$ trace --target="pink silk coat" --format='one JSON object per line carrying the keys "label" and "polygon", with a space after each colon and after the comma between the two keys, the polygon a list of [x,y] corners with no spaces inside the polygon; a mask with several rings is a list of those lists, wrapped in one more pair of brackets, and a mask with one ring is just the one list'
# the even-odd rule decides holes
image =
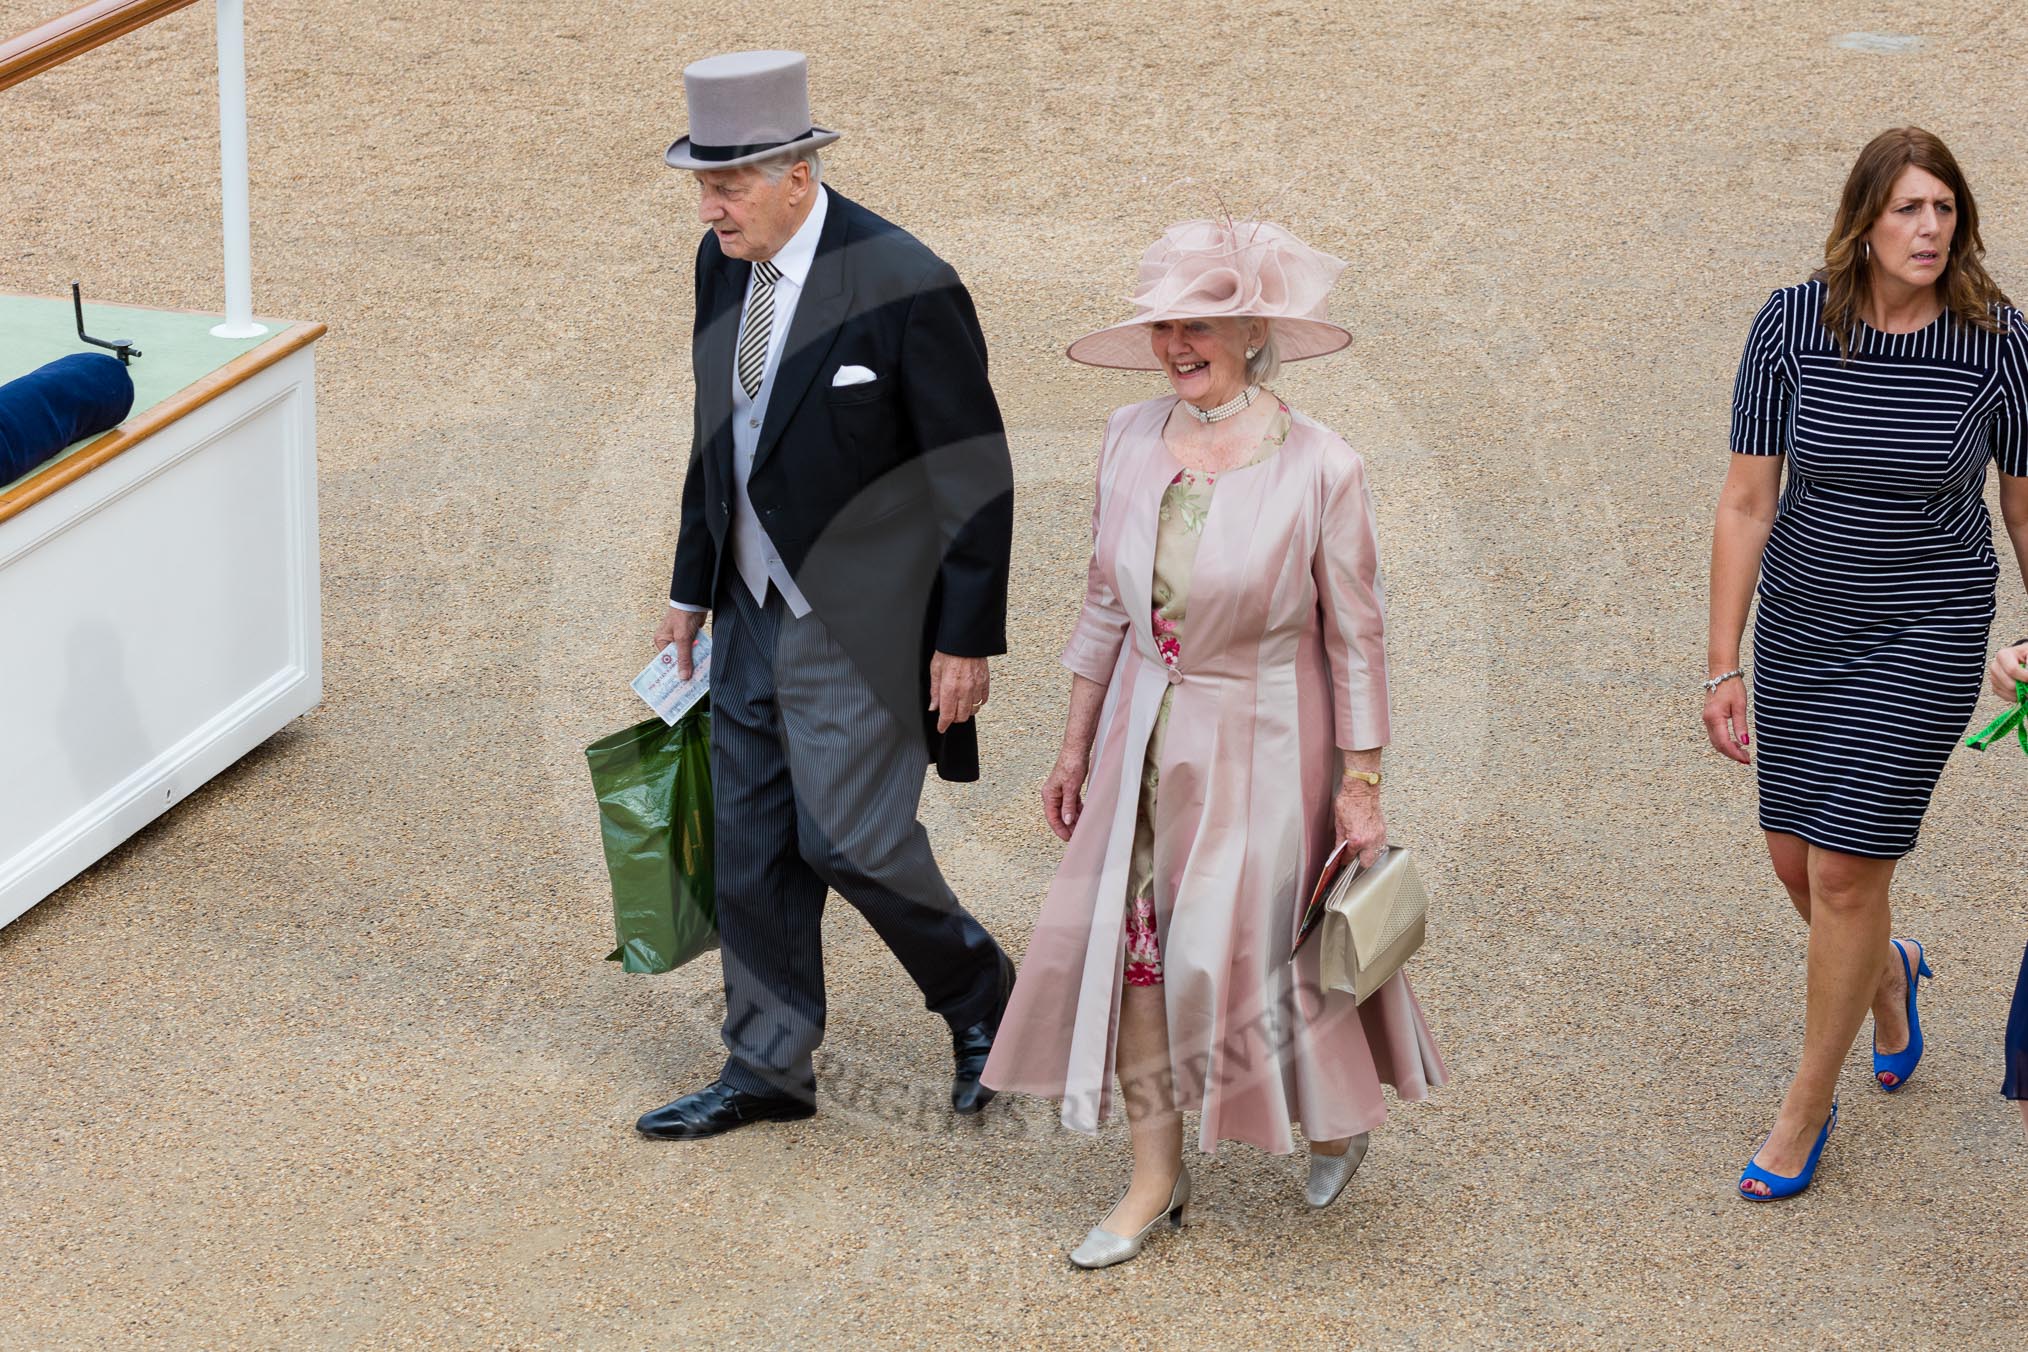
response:
{"label": "pink silk coat", "polygon": [[1411,1100],[1444,1083],[1444,1066],[1405,976],[1397,976],[1360,1007],[1349,995],[1319,989],[1316,942],[1288,961],[1300,911],[1336,838],[1331,806],[1343,765],[1339,750],[1384,746],[1389,726],[1376,529],[1361,458],[1333,433],[1299,414],[1281,451],[1254,465],[1220,473],[1195,559],[1178,667],[1163,663],[1152,635],[1150,594],[1160,499],[1180,468],[1161,438],[1173,395],[1115,411],[1101,452],[1087,599],[1061,659],[1073,672],[1106,686],[1082,812],[1047,895],[983,1078],[989,1086],[1061,1099],[1064,1125],[1092,1133],[1109,1115],[1124,960],[1125,895],[1141,770],[1164,690],[1175,689],[1160,761],[1154,841],[1156,917],[1177,1100],[1201,1113],[1200,1148],[1235,1139],[1278,1154],[1293,1150],[1292,1120],[1314,1141],[1357,1135],[1384,1120],[1383,1082]]}

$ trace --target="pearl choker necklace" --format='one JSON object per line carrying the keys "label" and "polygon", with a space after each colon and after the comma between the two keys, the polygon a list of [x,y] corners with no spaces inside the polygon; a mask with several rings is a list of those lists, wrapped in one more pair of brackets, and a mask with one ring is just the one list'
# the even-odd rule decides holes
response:
{"label": "pearl choker necklace", "polygon": [[1182,404],[1189,414],[1202,424],[1210,424],[1227,419],[1247,409],[1260,393],[1259,385],[1249,385],[1241,393],[1225,403],[1210,409],[1202,409],[1186,401]]}

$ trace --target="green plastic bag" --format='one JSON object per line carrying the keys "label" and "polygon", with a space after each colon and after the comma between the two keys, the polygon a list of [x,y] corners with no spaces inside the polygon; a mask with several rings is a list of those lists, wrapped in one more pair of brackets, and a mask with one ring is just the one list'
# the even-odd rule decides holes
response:
{"label": "green plastic bag", "polygon": [[656,716],[589,745],[586,754],[599,807],[604,851],[611,880],[618,947],[607,957],[635,973],[665,973],[718,946],[713,869],[713,797],[709,766],[710,717],[707,697],[671,727]]}

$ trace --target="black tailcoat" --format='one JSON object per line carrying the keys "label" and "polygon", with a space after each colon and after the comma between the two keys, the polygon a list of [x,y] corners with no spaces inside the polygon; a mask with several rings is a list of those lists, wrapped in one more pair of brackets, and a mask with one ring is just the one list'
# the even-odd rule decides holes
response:
{"label": "black tailcoat", "polygon": [[[1012,473],[1004,426],[988,379],[986,345],[969,295],[952,268],[907,232],[832,191],[817,248],[780,357],[749,479],[749,497],[772,543],[814,612],[905,726],[923,726],[926,753],[946,780],[978,778],[976,721],[955,724],[940,737],[926,708],[931,654],[984,658],[1006,652],[1005,619],[1012,526]],[[693,433],[670,596],[689,605],[714,606],[721,585],[739,585],[728,545],[733,516],[733,363],[751,264],[727,258],[707,231],[696,258],[696,314],[692,351],[696,395]],[[835,386],[832,380],[844,365],[869,369],[873,382]]]}

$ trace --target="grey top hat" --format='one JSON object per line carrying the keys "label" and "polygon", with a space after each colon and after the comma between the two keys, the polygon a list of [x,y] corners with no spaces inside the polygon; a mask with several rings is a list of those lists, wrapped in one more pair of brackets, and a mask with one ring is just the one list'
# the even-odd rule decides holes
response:
{"label": "grey top hat", "polygon": [[806,56],[792,51],[749,51],[713,56],[686,66],[683,78],[691,132],[668,146],[664,160],[672,167],[691,170],[713,170],[739,167],[789,149],[815,149],[837,140],[841,134],[812,126],[809,108]]}

